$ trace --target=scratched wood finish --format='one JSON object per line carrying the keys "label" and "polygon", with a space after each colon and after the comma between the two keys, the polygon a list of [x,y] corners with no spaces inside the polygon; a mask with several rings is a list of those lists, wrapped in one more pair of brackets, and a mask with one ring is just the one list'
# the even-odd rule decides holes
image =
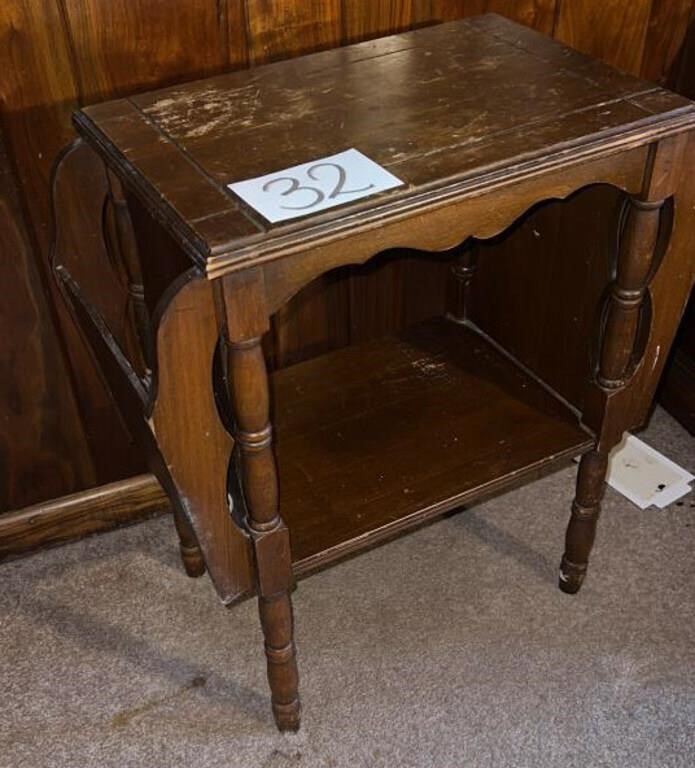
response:
{"label": "scratched wood finish", "polygon": [[[473,502],[577,454],[583,454],[559,574],[560,589],[575,594],[584,581],[598,520],[609,454],[624,432],[643,423],[695,277],[695,184],[688,172],[695,153],[695,103],[631,77],[497,15],[485,15],[267,66],[83,108],[73,118],[81,135],[140,204],[179,245],[193,266],[162,295],[156,324],[158,365],[151,385],[135,376],[100,319],[62,265],[57,272],[118,400],[152,406],[158,451],[146,429],[138,432],[173,482],[168,495],[184,507],[219,595],[227,605],[252,591],[258,594],[274,720],[282,731],[299,728],[299,699],[290,592],[294,576],[358,551],[465,502]],[[558,268],[564,280],[582,275],[574,291],[591,305],[581,324],[593,319],[590,335],[545,338],[556,369],[571,352],[584,358],[571,402],[526,369],[475,325],[475,283],[482,252],[471,240],[491,240],[542,201],[575,199],[592,184],[612,186],[606,207],[612,213],[615,249],[604,243],[596,257],[603,266],[601,295],[589,296],[598,275]],[[452,267],[448,289],[440,291],[449,314],[377,341],[366,341],[269,374],[262,347],[273,315],[301,290],[335,269],[365,264],[390,265],[390,252],[410,246],[406,257]],[[358,146],[402,178],[403,187],[290,222],[266,223],[226,192],[226,183],[291,165],[298,134],[316,154],[333,155],[341,146]],[[520,316],[513,332],[537,339],[537,309],[549,288],[543,283],[514,306]],[[616,196],[626,202],[625,216],[617,217]],[[374,78],[393,87],[375,94]]]}
{"label": "scratched wood finish", "polygon": [[643,53],[641,58],[640,75],[648,80],[657,82],[669,88],[677,87],[677,79],[682,59],[683,51],[693,10],[692,0],[652,0]]}
{"label": "scratched wood finish", "polygon": [[290,528],[295,572],[305,573],[363,547],[365,539],[376,542],[417,525],[486,492],[491,493],[514,482],[537,476],[552,465],[549,455],[560,461],[590,447],[593,438],[578,426],[576,416],[531,379],[505,361],[488,343],[466,328],[437,317],[403,332],[329,354],[273,374],[275,424],[283,516]]}
{"label": "scratched wood finish", "polygon": [[[592,143],[609,142],[616,131],[616,148],[630,146],[629,123],[636,135],[649,131],[655,137],[679,121],[687,127],[692,107],[687,100],[620,73],[493,14],[350,46],[348,53],[328,51],[303,59],[295,65],[275,64],[85,108],[74,116],[77,127],[128,178],[131,189],[169,229],[194,262],[212,277],[277,259],[289,250],[300,251],[338,237],[351,223],[346,217],[360,213],[363,227],[407,217],[415,199],[420,203],[493,187],[519,156],[519,175],[539,157],[550,158],[548,147],[558,145],[558,154],[574,146],[573,160],[593,156]],[[365,154],[401,178],[405,186],[381,193],[377,199],[357,201],[313,216],[267,226],[225,192],[228,182],[261,175],[296,163],[296,135],[301,133],[303,152],[316,157],[331,155],[337,146],[359,146]],[[495,87],[489,81],[489,69],[478,66],[483,54],[495,61]],[[375,76],[393,85],[388,96],[372,88]],[[346,86],[353,97],[345,99],[340,95]]]}
{"label": "scratched wood finish", "polygon": [[[52,477],[49,496],[125,476],[129,471],[119,460],[101,461],[118,439],[109,424],[114,419],[112,410],[79,338],[75,335],[46,274],[49,209],[47,176],[58,150],[72,138],[69,113],[79,103],[185,79],[222,68],[242,66],[252,59],[251,50],[263,61],[265,47],[275,59],[347,41],[348,33],[365,37],[392,32],[406,20],[410,6],[414,25],[489,11],[501,13],[550,34],[554,16],[571,19],[572,45],[604,54],[612,63],[632,59],[636,72],[675,85],[687,92],[690,78],[681,72],[680,46],[693,51],[685,32],[691,13],[692,0],[653,0],[648,14],[631,10],[632,0],[609,4],[619,19],[627,8],[627,26],[612,18],[601,24],[581,23],[580,15],[592,16],[592,7],[606,7],[604,0],[578,3],[574,0],[405,0],[401,2],[344,3],[338,12],[332,3],[305,3],[298,0],[248,1],[181,0],[172,15],[171,4],[158,0],[136,3],[101,0],[67,0],[63,4],[36,0],[20,0],[0,6],[0,91],[3,101],[2,117],[33,250],[21,249],[22,263],[32,262],[39,279],[32,283],[33,298],[16,296],[9,322],[18,340],[35,338],[30,305],[48,302],[49,310],[40,319],[47,339],[57,334],[62,343],[55,349],[42,351],[41,357],[54,372],[50,384],[38,375],[33,380],[43,390],[31,415],[13,420],[12,439],[16,446],[22,433],[27,450],[10,453],[14,476],[31,472],[37,461],[63,464],[65,471]],[[362,338],[375,318],[374,333],[382,326],[380,303],[397,304],[404,301],[402,268],[394,263],[392,276],[360,281],[372,300],[358,299],[350,279],[314,286],[283,313],[282,338],[275,341],[281,363],[285,349],[290,362],[350,341],[344,329],[354,324]],[[0,511],[34,502],[38,486],[15,485]],[[63,349],[70,374],[50,363]],[[343,321],[326,320],[332,306],[343,306]],[[16,373],[3,371],[10,387],[20,386]],[[80,418],[71,415],[71,402],[80,402]],[[645,32],[635,29],[634,20],[648,25]],[[94,460],[103,468],[95,472],[90,467]],[[308,352],[303,352],[302,339],[308,338]],[[36,362],[30,368],[37,372],[43,363]],[[566,227],[575,228],[568,213]]]}

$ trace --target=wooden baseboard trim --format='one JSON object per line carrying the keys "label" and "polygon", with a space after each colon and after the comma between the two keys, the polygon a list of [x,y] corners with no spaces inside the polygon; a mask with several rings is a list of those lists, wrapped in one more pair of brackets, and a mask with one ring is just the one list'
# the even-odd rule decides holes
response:
{"label": "wooden baseboard trim", "polygon": [[0,561],[11,559],[42,549],[82,538],[86,536],[107,531],[167,512],[170,508],[168,500],[156,478],[150,474],[143,474],[124,480],[66,496],[44,503],[0,515]]}
{"label": "wooden baseboard trim", "polygon": [[691,434],[695,435],[695,360],[680,350],[676,350],[662,379],[658,395],[659,401]]}

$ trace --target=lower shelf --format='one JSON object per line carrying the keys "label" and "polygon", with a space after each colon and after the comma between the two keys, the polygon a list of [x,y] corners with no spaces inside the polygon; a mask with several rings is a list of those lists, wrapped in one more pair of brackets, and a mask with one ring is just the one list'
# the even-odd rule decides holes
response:
{"label": "lower shelf", "polygon": [[576,415],[472,329],[438,317],[399,335],[340,350],[272,374],[275,440],[280,482],[281,513],[290,530],[293,564],[297,574],[312,570],[456,507],[538,474],[592,447],[594,438],[578,424]]}

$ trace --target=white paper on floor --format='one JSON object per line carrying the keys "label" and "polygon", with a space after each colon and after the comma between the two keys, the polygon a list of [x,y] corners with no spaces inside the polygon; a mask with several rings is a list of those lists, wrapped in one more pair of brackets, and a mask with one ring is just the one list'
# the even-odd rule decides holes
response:
{"label": "white paper on floor", "polygon": [[691,491],[689,483],[695,480],[694,476],[633,435],[627,434],[622,442],[611,453],[607,480],[610,485],[642,509],[655,505],[660,508],[664,508]]}

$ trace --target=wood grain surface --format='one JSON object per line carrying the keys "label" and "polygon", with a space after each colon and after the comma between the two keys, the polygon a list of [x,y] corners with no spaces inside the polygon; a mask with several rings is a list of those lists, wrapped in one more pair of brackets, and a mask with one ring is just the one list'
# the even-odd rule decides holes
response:
{"label": "wood grain surface", "polygon": [[276,439],[283,516],[290,530],[293,560],[298,573],[326,564],[338,557],[407,528],[548,466],[550,455],[560,462],[590,446],[593,438],[578,426],[576,416],[471,330],[440,318],[415,326],[407,332],[323,356],[273,374]]}
{"label": "wood grain surface", "polygon": [[[205,0],[190,0],[174,3],[176,11],[172,13],[172,2],[168,0],[150,0],[146,3],[108,0],[63,0],[65,19],[70,31],[69,38],[81,103],[90,103],[135,90],[142,90],[179,79],[181,71],[191,77],[202,76],[225,69],[229,66],[228,23],[226,13],[220,14],[214,4]],[[243,50],[238,53],[243,61]]]}
{"label": "wood grain surface", "polygon": [[[338,238],[357,213],[365,226],[416,215],[425,206],[467,193],[473,196],[537,168],[538,157],[545,164],[574,162],[652,139],[695,120],[695,106],[684,99],[619,72],[496,15],[488,14],[305,57],[292,66],[279,63],[85,108],[74,116],[78,130],[127,179],[133,192],[166,225],[195,262],[213,276],[309,248],[320,239]],[[345,147],[355,147],[403,181],[403,186],[373,197],[286,222],[269,224],[226,190],[226,185],[331,155]],[[383,84],[379,91],[372,88],[375,78]]]}
{"label": "wood grain surface", "polygon": [[499,14],[549,35],[553,33],[558,0],[432,0],[432,14],[435,19],[453,20],[458,18],[492,12]]}
{"label": "wood grain surface", "polygon": [[[99,460],[98,455],[109,455],[113,442],[102,418],[110,407],[79,338],[73,334],[46,272],[49,227],[48,175],[58,150],[74,136],[68,118],[76,104],[132,93],[159,84],[190,79],[203,73],[288,56],[345,42],[353,35],[368,37],[397,30],[408,20],[414,25],[495,11],[547,33],[553,32],[580,49],[604,56],[611,62],[692,93],[693,34],[686,31],[692,16],[692,0],[424,0],[364,3],[308,2],[293,0],[178,0],[174,5],[156,0],[134,3],[99,0],[66,0],[60,4],[43,0],[18,0],[0,5],[0,93],[3,105],[0,113],[27,227],[29,246],[18,251],[23,264],[32,263],[39,280],[32,284],[45,295],[34,299],[16,294],[8,318],[18,344],[31,348],[35,332],[31,304],[35,300],[49,307],[39,320],[44,338],[59,338],[68,368],[54,367],[49,383],[31,363],[36,389],[34,428],[20,434],[19,422],[13,421],[11,440],[26,447],[13,455],[14,471],[29,477],[46,453],[61,457],[71,469],[52,476],[50,494],[71,492],[85,486],[126,476],[129,471],[118,461]],[[365,293],[373,300],[350,301],[356,294],[349,277],[314,287],[285,310],[275,340],[277,360],[295,360],[346,341],[345,328],[353,325],[368,335],[371,318],[381,327],[381,300],[391,292],[394,301],[402,283],[402,269],[395,261],[390,269],[375,273]],[[15,485],[0,510],[22,507],[36,500],[27,484]],[[569,213],[557,231],[558,241],[578,225]],[[69,400],[85,404],[81,418],[54,416],[70,412]],[[19,373],[3,371],[9,388],[21,389]],[[330,308],[342,307],[343,318],[327,320]],[[108,470],[93,475],[89,468],[95,459]],[[494,245],[492,252],[502,253],[512,239]],[[529,283],[538,277],[530,267]],[[50,355],[62,355],[58,347]]]}
{"label": "wood grain surface", "polygon": [[651,0],[632,0],[628,3],[618,0],[608,0],[598,3],[593,0],[559,0],[557,19],[555,34],[558,39],[589,55],[603,60],[625,71],[638,73],[640,70],[651,11]]}
{"label": "wood grain surface", "polygon": [[161,514],[169,512],[169,503],[160,485],[151,474],[132,476],[128,480],[100,486],[94,489],[63,496],[50,503],[41,503],[0,516],[0,561],[110,530]]}
{"label": "wood grain surface", "polygon": [[0,400],[2,412],[0,419],[0,511],[11,509],[18,498],[33,504],[62,495],[67,486],[94,484],[94,471],[81,429],[80,417],[67,374],[64,360],[40,275],[31,256],[31,247],[22,217],[14,181],[0,135],[0,260],[3,265],[3,298],[0,311]]}

